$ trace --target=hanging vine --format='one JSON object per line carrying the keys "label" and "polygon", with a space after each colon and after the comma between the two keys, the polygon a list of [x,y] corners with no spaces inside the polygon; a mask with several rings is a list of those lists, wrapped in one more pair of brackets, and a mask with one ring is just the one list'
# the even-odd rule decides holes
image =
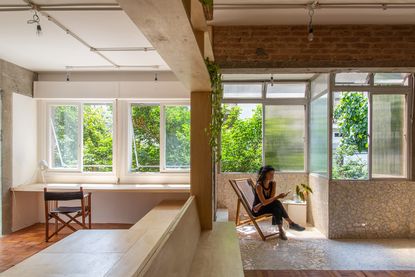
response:
{"label": "hanging vine", "polygon": [[222,107],[223,91],[222,80],[222,76],[220,71],[220,67],[213,61],[211,61],[207,58],[205,61],[210,77],[212,93],[211,91],[212,115],[211,122],[209,128],[210,141],[209,142],[217,162],[221,160],[221,155],[219,149],[219,143],[222,126],[224,119],[224,111]]}

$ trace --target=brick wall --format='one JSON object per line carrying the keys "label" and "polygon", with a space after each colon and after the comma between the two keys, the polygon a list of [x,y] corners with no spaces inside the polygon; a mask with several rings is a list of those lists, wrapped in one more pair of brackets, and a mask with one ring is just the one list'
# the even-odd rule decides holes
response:
{"label": "brick wall", "polygon": [[315,26],[315,37],[313,42],[307,41],[307,26],[214,26],[214,50],[215,60],[224,68],[298,68],[345,67],[415,67],[415,25],[365,25],[361,26],[353,25],[337,26]]}

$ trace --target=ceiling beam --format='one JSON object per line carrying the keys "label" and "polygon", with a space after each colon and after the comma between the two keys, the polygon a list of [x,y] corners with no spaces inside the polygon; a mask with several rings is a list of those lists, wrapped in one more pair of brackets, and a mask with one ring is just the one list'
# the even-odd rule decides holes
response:
{"label": "ceiling beam", "polygon": [[[191,9],[195,8],[196,2],[185,6],[182,0],[117,0],[125,12],[150,42],[182,83],[191,91],[211,91],[210,78],[204,61],[206,50],[204,35],[197,35],[196,32],[204,32],[203,27],[199,20],[195,19],[191,20]],[[192,24],[192,21],[197,26],[197,30]],[[198,11],[193,13],[200,16]],[[202,9],[200,2],[198,8]]]}

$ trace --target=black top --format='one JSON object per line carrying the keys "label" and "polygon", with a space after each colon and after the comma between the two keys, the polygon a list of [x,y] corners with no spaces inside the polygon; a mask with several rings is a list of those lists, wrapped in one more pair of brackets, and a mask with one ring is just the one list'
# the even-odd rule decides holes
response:
{"label": "black top", "polygon": [[[275,182],[273,181],[269,183],[269,186],[267,190],[263,185],[264,184],[257,183],[257,187],[258,185],[262,187],[263,195],[265,199],[270,199],[273,194],[272,189],[273,191],[274,184]],[[254,207],[261,202],[257,193],[255,189],[254,193],[255,197],[254,201],[253,206]]]}

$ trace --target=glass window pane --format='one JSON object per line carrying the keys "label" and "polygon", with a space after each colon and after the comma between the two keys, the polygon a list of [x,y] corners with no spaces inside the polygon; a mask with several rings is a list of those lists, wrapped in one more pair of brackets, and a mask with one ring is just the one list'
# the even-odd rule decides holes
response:
{"label": "glass window pane", "polygon": [[166,169],[190,169],[190,106],[165,106],[165,124],[166,144],[165,155],[166,163],[165,165]]}
{"label": "glass window pane", "polygon": [[407,73],[378,73],[374,74],[374,84],[376,85],[380,85],[389,86],[394,85],[407,86],[408,84],[408,80],[409,74]]}
{"label": "glass window pane", "polygon": [[51,107],[50,119],[51,133],[51,167],[61,169],[74,169],[78,168],[79,155],[78,146],[79,140],[78,142],[79,126],[79,107],[75,105],[62,105]]}
{"label": "glass window pane", "polygon": [[274,166],[277,171],[304,171],[304,146],[305,110],[304,106],[265,106],[265,145],[264,149],[265,153],[265,163]]}
{"label": "glass window pane", "polygon": [[333,148],[333,167],[332,171],[333,179],[368,179],[368,100],[367,93],[353,92],[336,92],[334,94],[332,146]]}
{"label": "glass window pane", "polygon": [[323,92],[328,90],[329,78],[329,74],[319,74],[311,83],[311,98],[315,98],[318,94],[323,93]]}
{"label": "glass window pane", "polygon": [[357,86],[362,85],[368,85],[369,83],[369,73],[337,73],[335,77],[335,81],[336,85],[353,85]]}
{"label": "glass window pane", "polygon": [[269,84],[267,86],[267,98],[305,98],[306,84],[307,83],[274,83],[273,85]]}
{"label": "glass window pane", "polygon": [[312,101],[310,105],[310,149],[310,172],[320,174],[324,176],[328,176],[328,99],[327,93]]}
{"label": "glass window pane", "polygon": [[90,172],[112,172],[113,152],[113,108],[111,104],[85,104],[83,107],[83,171]]}
{"label": "glass window pane", "polygon": [[160,170],[160,127],[160,106],[152,105],[145,105],[133,104],[131,107],[132,143],[130,147],[131,151],[131,172],[159,172]]}
{"label": "glass window pane", "polygon": [[262,105],[256,104],[224,104],[225,112],[225,121],[222,129],[221,142],[222,159],[221,164],[221,172],[256,172],[262,165]]}
{"label": "glass window pane", "polygon": [[262,96],[262,84],[260,83],[248,83],[246,84],[224,84],[224,98],[261,98]]}
{"label": "glass window pane", "polygon": [[405,150],[406,146],[404,133],[405,127],[405,95],[373,95],[373,107],[372,148],[372,176],[376,178],[405,177]]}

